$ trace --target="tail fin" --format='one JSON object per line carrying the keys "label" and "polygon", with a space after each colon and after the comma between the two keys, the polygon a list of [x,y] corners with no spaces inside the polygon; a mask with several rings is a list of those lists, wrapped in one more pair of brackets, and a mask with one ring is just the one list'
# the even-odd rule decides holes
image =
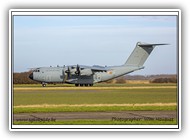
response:
{"label": "tail fin", "polygon": [[160,45],[169,45],[167,44],[150,44],[138,42],[136,45],[135,49],[133,51],[129,57],[124,65],[128,65],[135,66],[140,67],[138,66],[143,66],[148,57],[152,51],[155,47],[155,46]]}

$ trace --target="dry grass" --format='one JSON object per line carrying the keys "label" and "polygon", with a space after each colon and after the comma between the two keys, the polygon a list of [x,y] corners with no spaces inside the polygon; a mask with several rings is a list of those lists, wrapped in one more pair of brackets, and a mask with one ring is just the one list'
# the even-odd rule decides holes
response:
{"label": "dry grass", "polygon": [[162,89],[166,88],[173,89],[178,87],[176,86],[136,86],[134,87],[44,87],[46,88],[42,87],[14,87],[14,90],[110,90],[125,89]]}
{"label": "dry grass", "polygon": [[73,105],[65,104],[49,104],[33,105],[22,105],[14,106],[14,108],[40,108],[38,107],[42,108],[53,107],[51,108],[58,107],[102,107],[100,106],[104,107],[102,106],[106,107],[119,106],[117,107],[122,106],[129,106],[127,107],[136,106],[175,106],[178,104],[176,103],[143,103],[141,104],[71,104]]}
{"label": "dry grass", "polygon": [[150,83],[149,80],[126,80],[126,83],[129,84],[149,84]]}

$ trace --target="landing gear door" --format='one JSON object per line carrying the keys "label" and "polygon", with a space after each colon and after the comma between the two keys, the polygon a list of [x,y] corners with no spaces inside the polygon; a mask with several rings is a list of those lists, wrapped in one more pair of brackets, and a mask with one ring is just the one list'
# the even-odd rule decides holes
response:
{"label": "landing gear door", "polygon": [[51,82],[52,78],[51,80],[51,75],[47,75],[46,77],[46,81],[49,82]]}

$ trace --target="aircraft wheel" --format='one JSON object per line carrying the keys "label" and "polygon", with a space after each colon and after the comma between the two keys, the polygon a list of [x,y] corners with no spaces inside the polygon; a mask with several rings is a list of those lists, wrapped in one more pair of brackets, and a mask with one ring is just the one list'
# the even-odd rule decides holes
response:
{"label": "aircraft wheel", "polygon": [[78,85],[80,84],[75,84],[76,87],[80,86]]}
{"label": "aircraft wheel", "polygon": [[88,86],[88,84],[85,84],[85,86]]}
{"label": "aircraft wheel", "polygon": [[46,84],[42,84],[43,87],[46,87]]}
{"label": "aircraft wheel", "polygon": [[93,84],[89,84],[89,86],[93,86]]}
{"label": "aircraft wheel", "polygon": [[80,84],[80,86],[83,86],[83,84]]}

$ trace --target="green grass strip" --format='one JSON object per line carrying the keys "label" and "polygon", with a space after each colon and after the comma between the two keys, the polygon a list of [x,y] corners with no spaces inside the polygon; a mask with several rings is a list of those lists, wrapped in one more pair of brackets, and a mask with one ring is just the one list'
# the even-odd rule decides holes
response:
{"label": "green grass strip", "polygon": [[123,121],[107,120],[74,120],[60,121],[54,120],[56,121],[14,121],[14,125],[175,125],[177,124],[177,120],[176,119],[166,120],[155,120],[157,119],[151,120],[146,120],[142,119],[140,120],[127,120]]}
{"label": "green grass strip", "polygon": [[168,110],[177,110],[177,107],[175,106],[77,106],[66,106],[62,107],[17,107],[13,109],[13,112],[14,114],[19,113],[38,113],[61,112],[91,112],[108,111],[151,111]]}

